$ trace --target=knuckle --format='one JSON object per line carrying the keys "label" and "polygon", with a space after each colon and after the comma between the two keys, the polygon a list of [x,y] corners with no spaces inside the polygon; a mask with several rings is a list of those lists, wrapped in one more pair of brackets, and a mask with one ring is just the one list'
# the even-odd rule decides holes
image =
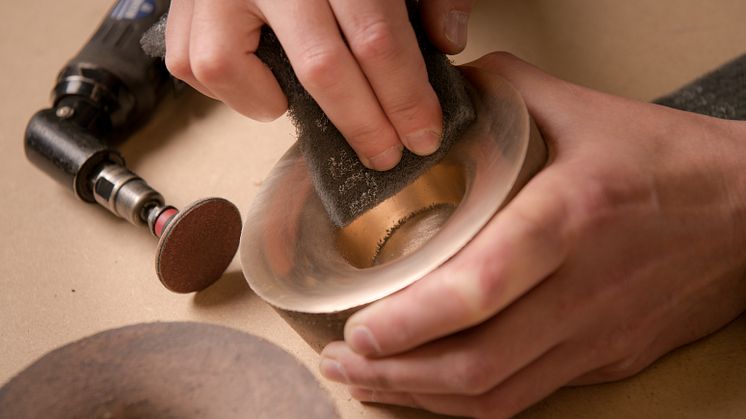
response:
{"label": "knuckle", "polygon": [[581,218],[594,224],[599,222],[607,215],[612,205],[614,198],[610,186],[604,182],[593,180],[588,180],[576,191],[577,195],[575,202],[575,212],[579,214]]}
{"label": "knuckle", "polygon": [[339,72],[343,59],[343,51],[339,48],[330,48],[326,46],[307,47],[300,57],[300,61],[297,65],[296,72],[301,83],[309,90],[323,90],[331,87],[335,85],[339,79]]}
{"label": "knuckle", "polygon": [[359,152],[365,155],[372,156],[377,154],[398,143],[397,138],[392,128],[388,125],[383,124],[379,125],[373,125],[369,123],[362,123],[350,127],[345,130],[345,136],[352,146]]}
{"label": "knuckle", "polygon": [[486,357],[476,356],[473,354],[463,359],[458,365],[455,370],[453,383],[454,389],[467,395],[477,396],[483,394],[492,388],[492,377],[493,379],[492,369],[484,361]]}
{"label": "knuckle", "polygon": [[167,52],[165,58],[165,63],[168,70],[173,76],[179,79],[184,79],[188,78],[192,76],[192,72],[188,57]]}
{"label": "knuckle", "polygon": [[195,78],[207,85],[220,83],[226,79],[231,63],[230,53],[214,47],[207,52],[202,52],[195,54],[192,58],[191,65]]}
{"label": "knuckle", "polygon": [[373,386],[374,388],[382,390],[390,390],[395,389],[389,377],[381,371],[375,370],[370,372],[368,376],[364,378],[364,382]]}
{"label": "knuckle", "polygon": [[500,285],[489,283],[495,279],[485,273],[481,267],[472,265],[468,261],[462,266],[458,266],[455,271],[441,276],[439,286],[445,295],[449,295],[457,306],[456,311],[463,322],[471,324],[479,323],[489,316],[493,310],[493,296],[499,292],[492,290]]}
{"label": "knuckle", "polygon": [[606,366],[597,371],[594,378],[600,382],[607,382],[616,381],[636,375],[644,369],[649,364],[643,361],[640,357],[633,356],[624,358],[621,360]]}
{"label": "knuckle", "polygon": [[647,321],[642,320],[638,321],[630,321],[618,327],[613,328],[605,333],[601,334],[587,343],[588,352],[595,360],[603,362],[616,362],[621,359],[637,359],[640,353],[641,348],[645,347],[648,341],[644,338],[646,329]]}
{"label": "knuckle", "polygon": [[381,16],[377,16],[372,18],[364,19],[358,26],[350,42],[351,47],[355,56],[362,61],[369,61],[384,60],[390,58],[396,54],[397,48],[397,41],[392,26]]}
{"label": "knuckle", "polygon": [[649,196],[646,196],[643,190],[639,189],[627,180],[620,179],[612,174],[602,171],[594,176],[587,178],[572,191],[573,197],[568,201],[572,202],[572,212],[582,221],[582,226],[590,229],[604,226],[619,211],[649,200]]}
{"label": "knuckle", "polygon": [[500,307],[501,302],[505,301],[506,296],[507,282],[505,282],[507,266],[503,261],[510,260],[510,249],[501,248],[493,251],[494,257],[484,258],[478,255],[462,261],[450,275],[443,277],[442,284],[443,289],[457,300],[462,308],[465,321],[474,324],[480,322],[494,314]]}
{"label": "knuckle", "polygon": [[[554,218],[563,219],[567,217],[554,217],[548,218],[545,212],[537,209],[536,211],[524,211],[514,212],[511,220],[517,232],[517,238],[522,241],[533,243],[542,243],[546,241],[554,245],[558,240],[556,233],[558,230],[558,226],[554,224]],[[558,201],[555,205],[561,205],[562,201]],[[563,208],[562,212],[567,212]]]}
{"label": "knuckle", "polygon": [[398,97],[386,104],[386,112],[390,119],[400,121],[413,121],[413,122],[425,120],[427,116],[434,113],[429,106],[425,106],[431,103],[438,103],[436,102],[428,102],[426,98],[418,92],[412,92],[409,94]]}
{"label": "knuckle", "polygon": [[[480,313],[490,314],[497,302],[503,298],[506,288],[506,284],[504,272],[505,265],[495,261],[484,261],[478,275],[478,297],[476,305]],[[509,260],[507,259],[499,259],[502,260]]]}

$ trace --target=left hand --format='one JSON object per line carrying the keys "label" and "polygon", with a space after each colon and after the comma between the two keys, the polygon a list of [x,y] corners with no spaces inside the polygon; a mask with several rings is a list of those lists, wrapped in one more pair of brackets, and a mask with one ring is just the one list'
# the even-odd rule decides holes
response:
{"label": "left hand", "polygon": [[507,54],[491,54],[469,65],[505,78],[520,91],[550,147],[550,163],[452,260],[415,284],[353,315],[346,324],[345,342],[333,342],[322,351],[321,371],[327,378],[349,384],[352,395],[361,400],[418,407],[440,413],[484,417],[512,416],[563,386],[611,381],[633,375],[672,349],[717,330],[746,309],[746,221],[745,123],[719,120],[607,95],[558,80]]}

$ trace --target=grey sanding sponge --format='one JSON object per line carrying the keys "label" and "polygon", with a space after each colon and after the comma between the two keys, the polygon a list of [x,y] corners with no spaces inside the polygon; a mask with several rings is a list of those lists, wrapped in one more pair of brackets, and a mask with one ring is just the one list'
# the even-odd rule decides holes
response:
{"label": "grey sanding sponge", "polygon": [[[363,213],[399,191],[418,177],[435,163],[442,159],[452,145],[475,118],[475,112],[469,97],[466,84],[460,73],[441,52],[430,43],[419,19],[416,2],[407,1],[409,14],[427,69],[429,80],[441,103],[443,118],[443,134],[440,148],[430,156],[421,157],[405,150],[401,161],[394,169],[384,172],[367,169],[359,160],[342,135],[298,80],[278,39],[270,28],[264,26],[256,55],[272,70],[288,100],[288,113],[297,130],[299,148],[306,161],[315,189],[331,220],[338,227],[345,226]],[[161,56],[165,55],[164,40],[165,25],[161,22],[142,38],[143,50],[152,55]]]}
{"label": "grey sanding sponge", "polygon": [[743,55],[703,76],[673,93],[655,101],[655,103],[682,110],[724,119],[737,120],[746,120],[746,55]]}

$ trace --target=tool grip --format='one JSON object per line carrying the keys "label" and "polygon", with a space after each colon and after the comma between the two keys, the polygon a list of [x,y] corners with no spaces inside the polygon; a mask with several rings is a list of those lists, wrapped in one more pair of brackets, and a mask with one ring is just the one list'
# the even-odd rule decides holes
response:
{"label": "tool grip", "polygon": [[110,144],[117,137],[123,138],[138,126],[153,110],[162,96],[169,77],[162,60],[149,57],[141,50],[140,41],[141,35],[165,14],[170,4],[169,0],[118,0],[110,10],[93,35],[75,57],[71,59],[59,73],[53,93],[53,107],[36,113],[29,122],[25,134],[25,150],[27,158],[35,165],[56,180],[72,189],[78,197],[87,202],[96,202],[91,184],[96,174],[105,164],[125,165],[122,157]]}
{"label": "tool grip", "polygon": [[53,109],[46,109],[36,113],[29,122],[26,129],[24,146],[26,155],[30,162],[61,184],[73,190],[76,196],[87,202],[96,202],[90,181],[100,165],[106,162],[112,162],[117,164],[124,165],[124,161],[121,155],[115,150],[109,147],[98,138],[83,130],[76,124],[59,117]]}
{"label": "tool grip", "polygon": [[118,0],[108,13],[94,34],[74,58],[70,60],[60,73],[53,94],[55,107],[72,96],[77,100],[81,98],[98,107],[109,117],[111,130],[129,129],[154,109],[169,78],[163,60],[147,56],[141,49],[140,40],[144,32],[160,19],[168,9],[170,2],[166,0]]}

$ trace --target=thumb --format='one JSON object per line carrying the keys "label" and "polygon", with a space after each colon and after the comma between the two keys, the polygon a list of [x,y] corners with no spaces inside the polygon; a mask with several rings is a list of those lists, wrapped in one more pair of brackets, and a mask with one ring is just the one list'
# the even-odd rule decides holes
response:
{"label": "thumb", "polygon": [[593,109],[589,109],[588,103],[599,103],[595,99],[600,93],[557,78],[522,60],[507,52],[493,52],[460,67],[467,73],[472,68],[499,76],[507,80],[521,95],[530,113],[545,136],[559,136],[564,128],[576,126],[578,116],[588,116],[593,115]]}

